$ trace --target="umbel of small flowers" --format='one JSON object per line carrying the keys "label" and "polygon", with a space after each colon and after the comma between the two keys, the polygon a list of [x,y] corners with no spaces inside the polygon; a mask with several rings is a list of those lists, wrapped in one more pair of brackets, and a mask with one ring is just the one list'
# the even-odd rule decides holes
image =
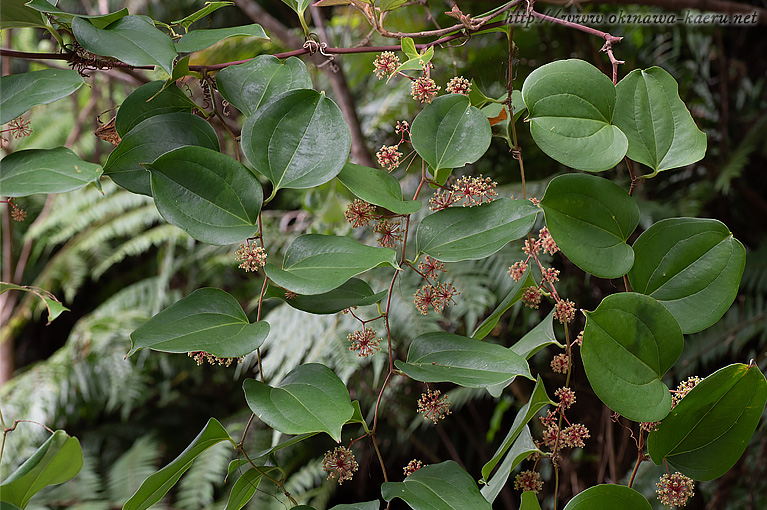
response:
{"label": "umbel of small flowers", "polygon": [[350,351],[356,351],[359,357],[366,357],[376,353],[379,349],[380,339],[376,338],[377,332],[369,328],[364,328],[348,335],[348,340],[351,342]]}
{"label": "umbel of small flowers", "polygon": [[414,294],[414,303],[417,309],[421,314],[426,315],[431,307],[436,313],[441,313],[445,307],[451,304],[455,304],[453,297],[459,294],[456,288],[449,282],[438,282],[433,285],[430,283],[425,284]]}
{"label": "umbel of small flowers", "polygon": [[251,243],[250,240],[247,240],[241,244],[235,254],[235,260],[241,262],[238,267],[245,270],[247,272],[254,272],[265,265],[267,255],[266,251],[255,243]]}
{"label": "umbel of small flowers", "polygon": [[481,175],[477,177],[464,176],[453,183],[450,187],[438,191],[429,199],[430,209],[433,211],[439,211],[461,202],[464,207],[470,207],[491,202],[497,197],[497,192],[495,188],[498,184],[488,177],[484,177]]}
{"label": "umbel of small flowers", "polygon": [[682,473],[676,472],[672,475],[666,474],[662,475],[657,485],[656,495],[662,504],[673,507],[682,507],[686,505],[689,499],[694,496],[694,484],[693,480],[685,476]]}
{"label": "umbel of small flowers", "polygon": [[25,210],[19,207],[14,203],[12,199],[9,198],[8,200],[4,200],[0,202],[1,203],[6,203],[10,206],[11,210],[11,217],[14,221],[18,222],[22,222],[26,218],[27,214]]}
{"label": "umbel of small flowers", "polygon": [[[697,376],[692,376],[679,383],[676,389],[671,391],[672,397],[671,410],[702,380]],[[657,431],[660,425],[659,421],[654,422],[641,422],[639,427],[648,432]]]}
{"label": "umbel of small flowers", "polygon": [[462,76],[458,76],[450,79],[447,84],[446,91],[455,94],[468,95],[471,89],[471,85],[470,81]]}
{"label": "umbel of small flowers", "polygon": [[242,361],[242,357],[231,358],[221,358],[204,351],[194,351],[188,352],[188,356],[193,358],[199,366],[206,362],[212,365],[216,365],[229,367],[233,363],[239,363]]}
{"label": "umbel of small flowers", "polygon": [[418,470],[424,467],[423,462],[417,459],[412,459],[403,469],[404,475],[405,477],[409,476]]}
{"label": "umbel of small flowers", "polygon": [[401,242],[403,234],[400,222],[396,220],[392,220],[375,214],[375,206],[356,198],[353,202],[348,205],[344,214],[347,221],[351,224],[352,228],[357,228],[367,226],[373,221],[377,221],[373,228],[373,231],[381,234],[378,240],[379,245],[385,247],[394,248],[397,242]]}
{"label": "umbel of small flowers", "polygon": [[538,472],[531,470],[521,471],[515,478],[514,485],[515,489],[523,492],[530,491],[537,493],[543,488],[543,482],[540,478],[540,474]]}
{"label": "umbel of small flowers", "polygon": [[328,480],[337,478],[340,485],[346,480],[351,480],[354,474],[358,469],[358,465],[352,451],[348,447],[340,446],[331,451],[326,452],[322,464],[323,469],[328,475]]}
{"label": "umbel of small flowers", "polygon": [[408,141],[406,139],[406,135],[410,135],[408,122],[403,120],[404,121],[397,121],[395,129],[395,133],[400,134],[401,138],[399,142],[395,145],[390,146],[384,145],[377,151],[376,156],[379,165],[390,172],[397,168],[400,164],[403,153],[399,151],[399,146]]}
{"label": "umbel of small flowers", "polygon": [[441,395],[441,391],[427,389],[427,392],[423,393],[418,401],[417,411],[423,415],[425,419],[431,419],[435,424],[440,420],[451,413],[449,409],[450,404],[446,395]]}

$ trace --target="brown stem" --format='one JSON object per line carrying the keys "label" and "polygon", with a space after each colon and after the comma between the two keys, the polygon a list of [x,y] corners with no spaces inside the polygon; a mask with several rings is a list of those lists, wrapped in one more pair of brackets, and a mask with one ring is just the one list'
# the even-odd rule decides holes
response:
{"label": "brown stem", "polygon": [[639,439],[637,460],[632,472],[628,485],[629,488],[631,488],[640,465],[644,460],[643,445],[643,431],[640,427],[639,434]]}

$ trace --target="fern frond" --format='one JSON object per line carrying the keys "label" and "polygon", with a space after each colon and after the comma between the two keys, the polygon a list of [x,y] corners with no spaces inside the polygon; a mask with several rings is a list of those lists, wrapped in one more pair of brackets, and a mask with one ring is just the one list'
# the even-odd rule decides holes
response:
{"label": "fern frond", "polygon": [[215,488],[221,484],[226,474],[228,462],[233,458],[233,451],[229,442],[224,442],[211,447],[197,458],[189,469],[183,476],[178,487],[176,506],[192,510],[199,510],[207,507],[213,503]]}
{"label": "fern frond", "polygon": [[136,440],[133,445],[110,466],[107,472],[107,481],[106,485],[109,501],[116,505],[123,505],[140,486],[143,481],[157,470],[157,465],[160,461],[159,442],[148,434]]}

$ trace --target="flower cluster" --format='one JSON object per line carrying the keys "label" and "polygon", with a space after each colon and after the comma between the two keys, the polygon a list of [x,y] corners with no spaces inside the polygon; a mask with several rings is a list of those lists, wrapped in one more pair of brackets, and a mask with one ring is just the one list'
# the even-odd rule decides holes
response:
{"label": "flower cluster", "polygon": [[680,382],[675,391],[672,392],[672,410],[698,383],[702,380],[696,376],[692,376],[681,382]]}
{"label": "flower cluster", "polygon": [[468,95],[471,89],[470,81],[461,76],[451,78],[447,84],[446,91],[452,93],[457,94]]}
{"label": "flower cluster", "polygon": [[377,224],[373,227],[374,232],[382,234],[378,240],[378,244],[383,247],[395,248],[397,242],[402,241],[402,233],[400,229],[400,222],[393,222],[384,218],[379,220]]}
{"label": "flower cluster", "polygon": [[531,286],[524,289],[522,296],[522,300],[525,304],[527,306],[532,309],[538,309],[541,300],[542,292],[536,287]]}
{"label": "flower cluster", "polygon": [[569,358],[566,353],[561,353],[553,357],[553,358],[550,364],[551,367],[554,372],[565,374],[563,373],[567,373],[569,366]]}
{"label": "flower cluster", "polygon": [[553,255],[559,251],[559,249],[556,243],[550,235],[548,229],[544,226],[539,232],[539,236],[538,241],[540,245],[544,252]]}
{"label": "flower cluster", "polygon": [[[548,411],[545,416],[539,418],[544,428],[541,444],[551,449],[559,449],[568,447],[572,448],[585,447],[585,439],[591,437],[588,428],[579,423],[570,424],[565,415],[565,411],[573,405],[576,401],[575,391],[567,387],[562,387],[556,390],[555,395],[559,400],[555,411]],[[560,429],[557,422],[563,419],[569,425],[560,431]]]}
{"label": "flower cluster", "polygon": [[558,276],[559,276],[560,271],[553,268],[544,268],[542,272],[542,276],[543,280],[549,283],[553,283],[559,280]]}
{"label": "flower cluster", "polygon": [[378,164],[390,172],[398,167],[400,163],[400,158],[404,155],[398,151],[398,145],[390,146],[384,146],[376,153]]}
{"label": "flower cluster", "polygon": [[532,491],[536,493],[540,492],[543,486],[543,481],[540,480],[540,475],[538,472],[530,470],[520,472],[515,478],[514,485],[515,490],[519,490],[524,492],[528,491]]}
{"label": "flower cluster", "polygon": [[404,137],[404,133],[408,133],[409,135],[409,129],[410,127],[408,122],[403,120],[404,121],[397,121],[395,128],[395,133],[400,134]]}
{"label": "flower cluster", "polygon": [[359,199],[356,199],[348,205],[344,214],[347,221],[351,224],[352,228],[364,227],[368,225],[376,218],[375,214],[375,206]]}
{"label": "flower cluster", "polygon": [[426,254],[424,258],[418,265],[418,269],[421,274],[427,279],[432,278],[437,278],[440,272],[444,272],[446,271],[444,263],[427,255]]}
{"label": "flower cluster", "polygon": [[374,71],[379,80],[386,76],[392,75],[400,65],[399,59],[393,52],[387,51],[377,56],[374,62]]}
{"label": "flower cluster", "polygon": [[572,322],[575,316],[575,306],[573,302],[569,300],[560,300],[562,299],[556,301],[555,306],[554,317],[562,323],[565,324]]}
{"label": "flower cluster", "polygon": [[267,255],[265,250],[261,247],[246,241],[240,245],[235,254],[235,260],[241,262],[238,267],[245,270],[247,272],[253,271],[254,272],[265,265]]}
{"label": "flower cluster", "polygon": [[688,501],[694,494],[694,484],[693,480],[676,471],[673,475],[665,474],[661,476],[660,481],[656,484],[658,488],[656,489],[657,496],[662,504],[673,507],[681,507],[686,505]]}
{"label": "flower cluster", "polygon": [[589,438],[590,436],[588,429],[584,425],[577,423],[569,426],[562,430],[561,437],[566,447],[577,448],[582,448],[586,445],[584,440]]}
{"label": "flower cluster", "polygon": [[488,177],[484,177],[481,175],[477,177],[463,176],[454,183],[452,187],[456,197],[456,201],[463,201],[463,206],[470,206],[479,205],[485,202],[492,202],[497,195],[495,188],[498,184]]}
{"label": "flower cluster", "polygon": [[558,405],[561,410],[564,410],[569,408],[575,403],[576,399],[575,392],[568,387],[561,387],[555,391],[555,396],[560,400]]}
{"label": "flower cluster", "polygon": [[434,80],[426,76],[422,76],[413,80],[411,86],[411,96],[422,103],[430,103],[436,96],[441,87],[437,86]]}
{"label": "flower cluster", "polygon": [[380,339],[376,338],[377,332],[369,328],[363,328],[362,330],[354,332],[348,335],[348,339],[351,343],[350,350],[355,351],[359,357],[366,357],[373,354],[379,350]]}
{"label": "flower cluster", "polygon": [[354,474],[358,469],[358,465],[352,451],[348,447],[340,446],[331,451],[326,452],[322,464],[323,469],[328,475],[329,480],[337,477],[340,485],[346,480],[351,480]]}
{"label": "flower cluster", "polygon": [[416,459],[412,459],[403,469],[405,477],[409,476],[415,472],[423,467],[422,461]]}
{"label": "flower cluster", "polygon": [[26,211],[16,205],[10,197],[8,200],[4,200],[3,202],[7,203],[11,209],[11,217],[14,221],[19,222],[24,221],[27,215]]}
{"label": "flower cluster", "polygon": [[419,312],[424,315],[428,314],[429,307],[433,308],[435,312],[441,313],[445,307],[451,304],[455,304],[453,297],[459,294],[456,288],[449,282],[437,282],[433,285],[428,283],[423,285],[414,295],[414,303]]}
{"label": "flower cluster", "polygon": [[425,419],[430,419],[436,424],[438,421],[451,413],[449,409],[450,403],[448,400],[447,395],[442,395],[439,390],[432,391],[427,389],[427,392],[422,394],[418,402],[417,411],[423,415]]}
{"label": "flower cluster", "polygon": [[[16,139],[28,136],[33,132],[30,126],[30,121],[22,117],[18,117],[7,123],[6,129],[0,130],[0,133],[9,133]],[[8,140],[0,134],[0,147],[4,143],[8,142]]]}
{"label": "flower cluster", "polygon": [[239,363],[242,361],[242,357],[230,358],[221,358],[204,351],[194,351],[192,352],[188,352],[188,356],[193,358],[199,366],[206,362],[212,365],[216,365],[229,367],[233,363]]}
{"label": "flower cluster", "polygon": [[527,262],[523,261],[517,261],[510,267],[508,271],[512,279],[516,281],[520,281],[524,274],[527,270],[528,266]]}

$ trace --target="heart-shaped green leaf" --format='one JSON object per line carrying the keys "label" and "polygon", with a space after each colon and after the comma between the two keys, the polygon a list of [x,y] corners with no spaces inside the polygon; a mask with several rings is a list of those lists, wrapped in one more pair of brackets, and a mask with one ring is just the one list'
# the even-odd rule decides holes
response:
{"label": "heart-shaped green leaf", "polygon": [[164,81],[154,81],[143,85],[136,89],[124,100],[119,109],[115,121],[115,129],[122,138],[132,129],[144,120],[151,117],[168,113],[183,112],[191,113],[198,106],[177,87],[164,88]]}
{"label": "heart-shaped green leaf", "polygon": [[528,76],[522,87],[522,96],[527,107],[531,135],[538,146],[548,155],[562,164],[581,170],[594,172],[606,170],[615,166],[625,156],[628,146],[626,135],[612,123],[615,109],[616,91],[610,79],[595,67],[585,61],[572,59],[553,62],[539,67]]}
{"label": "heart-shaped green leaf", "polygon": [[131,334],[132,347],[126,357],[130,356],[140,349],[145,348],[163,352],[180,353],[203,351],[220,358],[232,358],[244,356],[258,349],[269,334],[269,324],[264,321],[250,323],[247,316],[235,298],[221,289],[202,287],[154,316]]}
{"label": "heart-shaped green leaf", "polygon": [[314,363],[307,363],[296,367],[276,386],[271,386],[252,379],[246,379],[243,386],[247,403],[254,414],[270,427],[285,434],[301,434],[313,432],[325,432],[339,443],[341,439],[341,428],[354,413],[348,390],[342,381],[326,366]]}
{"label": "heart-shaped green leaf", "polygon": [[337,176],[338,180],[356,196],[369,203],[383,207],[397,214],[411,214],[421,209],[422,203],[416,200],[403,201],[401,185],[397,179],[385,171],[351,163],[347,163]]}
{"label": "heart-shaped green leaf", "polygon": [[508,433],[504,440],[493,456],[482,468],[482,480],[488,481],[490,475],[523,430],[527,424],[544,405],[554,404],[547,394],[540,375],[539,375],[529,401],[520,408]]}
{"label": "heart-shaped green leaf", "polygon": [[286,92],[258,110],[246,120],[242,131],[241,142],[244,153],[256,170],[270,180],[274,186],[272,197],[279,188],[311,188],[329,181],[341,171],[347,159],[351,144],[351,134],[340,110],[336,104],[322,93],[307,89],[299,89]]}
{"label": "heart-shaped green leaf", "polygon": [[566,505],[564,510],[601,510],[605,509],[638,510],[651,510],[652,507],[645,497],[634,489],[623,485],[603,484],[590,487],[573,497]]}
{"label": "heart-shaped green leaf", "polygon": [[473,207],[455,207],[442,210],[428,216],[420,223],[416,236],[416,248],[419,253],[425,253],[441,261],[452,262],[484,258],[496,252],[509,242],[520,238],[529,232],[535,221],[539,209],[526,200],[498,199],[492,202]]}
{"label": "heart-shaped green leaf", "polygon": [[270,284],[264,295],[266,299],[277,298],[282,300],[295,309],[315,314],[333,314],[351,307],[373,305],[387,295],[387,291],[375,293],[366,282],[357,278],[351,278],[341,286],[325,293],[313,295],[298,295],[288,298],[284,289]]}
{"label": "heart-shaped green leaf", "polygon": [[657,222],[641,235],[633,245],[636,261],[628,276],[634,290],[653,297],[665,305],[678,321],[683,333],[687,334],[705,329],[718,321],[734,301],[745,266],[746,250],[722,222],[711,219],[689,218],[673,218]]}
{"label": "heart-shaped green leaf", "polygon": [[62,430],[57,430],[31,456],[8,477],[0,487],[3,502],[9,503],[24,508],[35,494],[47,486],[59,484],[71,479],[79,473],[83,465],[83,456],[81,447],[77,438],[69,436]]}
{"label": "heart-shaped green leaf", "polygon": [[201,50],[210,47],[222,40],[230,37],[241,36],[245,36],[256,37],[264,39],[270,39],[259,24],[252,24],[235,27],[216,29],[198,29],[186,34],[178,41],[175,44],[176,51],[180,53],[188,53]]}
{"label": "heart-shaped green leaf", "polygon": [[179,147],[190,145],[199,146],[218,151],[219,143],[214,129],[200,117],[184,112],[177,112],[153,116],[144,120],[130,130],[115,149],[110,154],[104,167],[105,174],[122,187],[132,192],[151,196],[150,173],[141,165],[150,163],[163,154]]}
{"label": "heart-shaped green leaf", "polygon": [[566,174],[554,178],[549,184],[540,205],[545,214],[546,224],[551,235],[564,255],[583,270],[601,278],[619,278],[630,270],[634,261],[634,252],[626,242],[637,226],[639,219],[639,209],[632,197],[618,185],[604,178],[586,174]]}
{"label": "heart-shaped green leaf", "polygon": [[398,267],[394,250],[387,248],[377,248],[360,244],[346,237],[314,234],[308,234],[296,238],[286,251],[282,270],[270,263],[265,266],[265,273],[275,284],[299,294],[313,295],[327,292],[340,286],[352,277],[375,267],[386,264],[392,267]]}
{"label": "heart-shaped green leaf", "polygon": [[4,76],[0,78],[0,124],[4,124],[14,119],[35,106],[54,102],[73,93],[83,85],[83,79],[76,71],[67,69],[45,69],[43,70]]}
{"label": "heart-shaped green leaf", "polygon": [[224,154],[198,146],[185,146],[164,154],[152,163],[144,166],[151,172],[152,194],[159,212],[168,222],[181,228],[196,239],[209,244],[222,245],[240,242],[254,235],[258,229],[257,222],[263,199],[262,190],[257,178],[249,169],[234,159]]}
{"label": "heart-shaped green leaf", "polygon": [[270,55],[260,55],[245,63],[228,67],[216,73],[216,82],[218,90],[225,99],[245,115],[250,116],[261,106],[266,104],[274,97],[284,92],[297,89],[308,89],[312,88],[311,78],[305,65],[299,58],[291,57],[282,61]]}
{"label": "heart-shaped green leaf", "polygon": [[628,138],[627,157],[653,168],[653,173],[646,177],[651,177],[661,171],[691,164],[703,158],[706,150],[706,135],[698,129],[684,103],[678,95],[678,85],[675,79],[666,71],[658,66],[645,70],[633,70],[616,85],[617,97],[613,122]]}
{"label": "heart-shaped green leaf", "polygon": [[429,165],[434,173],[443,168],[458,168],[476,161],[487,151],[491,140],[491,128],[486,116],[470,104],[469,98],[460,94],[451,94],[436,98],[418,114],[411,127],[411,140],[414,149]]}
{"label": "heart-shaped green leaf", "polygon": [[712,480],[725,474],[738,460],[745,450],[758,424],[767,402],[767,381],[756,365],[733,364],[720,369],[700,382],[681,400],[661,423],[657,431],[651,433],[648,438],[648,451],[656,464],[666,461],[671,467],[696,480]]}
{"label": "heart-shaped green leaf", "polygon": [[671,394],[661,379],[681,354],[683,347],[683,336],[678,324],[668,310],[655,299],[641,294],[624,292],[607,296],[593,312],[586,311],[586,321],[581,352],[585,372],[594,391],[604,404],[629,419],[639,422],[651,422],[663,419],[671,408]]}
{"label": "heart-shaped green leaf", "polygon": [[524,289],[529,286],[537,286],[530,274],[529,268],[521,279],[514,284],[512,288],[504,299],[495,309],[475,330],[471,336],[476,339],[481,340],[484,338],[495,328],[503,314],[513,306],[513,304],[521,299]]}
{"label": "heart-shaped green leaf", "polygon": [[97,55],[113,57],[129,65],[138,66],[156,65],[170,75],[172,71],[173,62],[177,55],[174,45],[170,37],[156,28],[150,18],[130,15],[121,18],[104,28],[98,28],[89,21],[80,17],[75,17],[72,21],[72,28],[76,39],[85,49]]}
{"label": "heart-shaped green leaf", "polygon": [[123,510],[146,510],[156,503],[171,489],[199,455],[211,447],[223,441],[229,441],[234,446],[236,445],[222,425],[215,418],[210,418],[207,424],[189,446],[177,457],[167,465],[144,480],[138,490],[123,506]]}
{"label": "heart-shaped green leaf", "polygon": [[0,177],[0,188],[4,197],[21,197],[39,193],[61,193],[77,189],[92,183],[97,183],[102,171],[102,166],[84,161],[68,148],[60,147],[52,149],[28,149],[16,151],[2,159],[2,173]]}
{"label": "heart-shaped green leaf", "polygon": [[384,500],[388,502],[395,498],[399,498],[406,502],[413,510],[468,510],[492,510],[489,502],[483,498],[473,478],[454,461],[446,461],[441,463],[426,466],[416,471],[406,478],[404,482],[386,482],[382,484],[381,490]]}
{"label": "heart-shaped green leaf", "polygon": [[76,17],[88,19],[93,25],[99,28],[104,28],[113,22],[129,14],[128,9],[124,8],[118,11],[106,14],[90,15],[77,14],[64,11],[53,5],[47,0],[34,0],[28,1],[24,0],[27,6],[40,12],[51,14],[57,17],[70,20]]}
{"label": "heart-shaped green leaf", "polygon": [[536,446],[534,442],[528,426],[525,425],[506,454],[503,461],[491,478],[487,481],[486,486],[482,488],[480,492],[488,502],[493,503],[496,498],[505,485],[512,470],[531,454],[540,451]]}
{"label": "heart-shaped green leaf", "polygon": [[420,335],[410,345],[406,362],[395,360],[395,366],[412,379],[424,382],[451,382],[465,387],[482,388],[507,382],[520,375],[532,379],[526,360],[503,346],[445,332],[433,332]]}

